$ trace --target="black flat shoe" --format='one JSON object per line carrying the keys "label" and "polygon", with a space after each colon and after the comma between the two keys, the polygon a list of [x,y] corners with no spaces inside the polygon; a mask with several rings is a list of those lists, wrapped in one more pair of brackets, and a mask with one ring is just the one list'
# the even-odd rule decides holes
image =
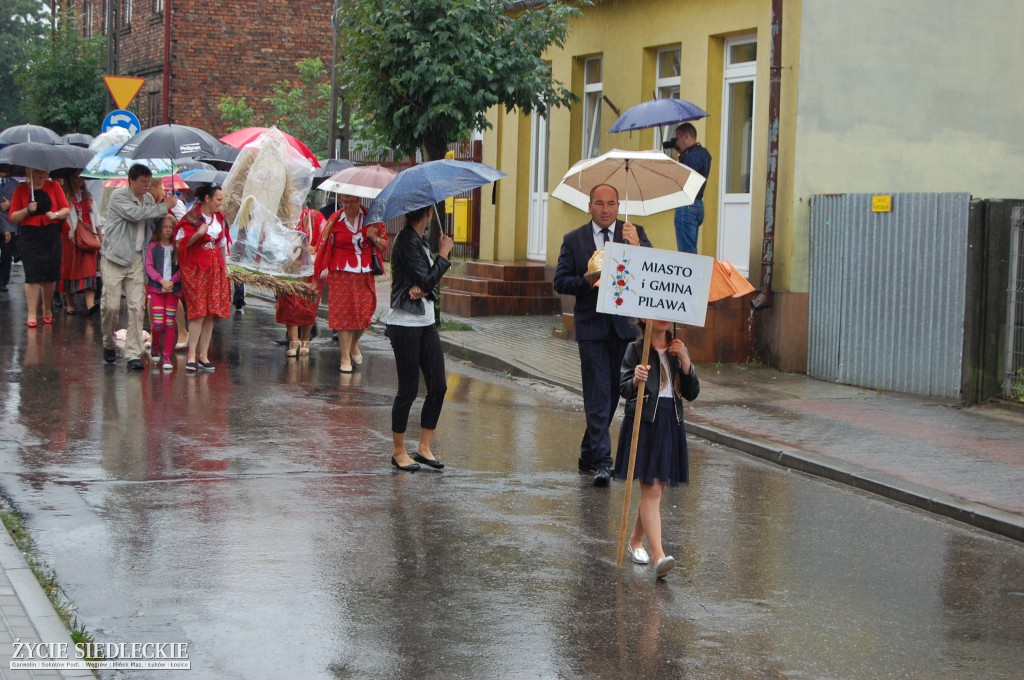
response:
{"label": "black flat shoe", "polygon": [[418,463],[426,465],[435,469],[442,469],[446,466],[438,460],[434,459],[429,459],[417,453],[411,455],[411,457]]}
{"label": "black flat shoe", "polygon": [[420,465],[415,463],[405,466],[399,465],[394,457],[392,457],[391,460],[392,465],[402,471],[414,472],[420,470]]}

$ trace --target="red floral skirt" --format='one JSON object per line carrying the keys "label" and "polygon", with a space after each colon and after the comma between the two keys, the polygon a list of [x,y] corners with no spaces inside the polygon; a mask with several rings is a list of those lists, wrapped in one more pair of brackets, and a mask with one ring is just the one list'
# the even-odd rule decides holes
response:
{"label": "red floral skirt", "polygon": [[86,251],[79,249],[73,240],[68,239],[67,235],[70,231],[70,226],[65,222],[62,228],[62,251],[61,280],[58,287],[58,292],[69,293],[76,293],[85,290],[95,288],[98,269],[98,252]]}
{"label": "red floral skirt", "polygon": [[330,271],[328,275],[328,317],[329,325],[332,330],[363,330],[369,327],[376,308],[376,287],[373,275],[369,273],[355,273],[339,271]]}
{"label": "red floral skirt", "polygon": [[188,267],[181,270],[183,289],[183,296],[189,320],[199,319],[211,315],[221,318],[228,318],[231,314],[231,285],[223,267],[215,264],[206,269]]}
{"label": "red floral skirt", "polygon": [[314,298],[302,295],[281,294],[277,299],[275,318],[277,323],[292,326],[305,326],[315,323],[317,316],[321,295],[318,289]]}

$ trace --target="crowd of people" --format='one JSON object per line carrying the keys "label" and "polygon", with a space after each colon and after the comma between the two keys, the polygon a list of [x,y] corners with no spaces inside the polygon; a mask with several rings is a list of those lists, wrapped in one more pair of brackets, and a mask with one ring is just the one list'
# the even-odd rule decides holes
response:
{"label": "crowd of people", "polygon": [[[232,295],[228,256],[231,241],[227,221],[220,209],[224,192],[217,184],[201,184],[186,203],[153,179],[150,168],[137,163],[129,169],[127,185],[112,191],[101,228],[91,196],[76,171],[51,179],[46,172],[28,169],[25,183],[15,183],[0,174],[0,226],[4,229],[0,284],[9,282],[11,259],[18,254],[24,265],[28,331],[53,322],[54,293],[61,294],[66,314],[77,313],[75,295],[83,294],[86,314],[101,312],[103,360],[116,362],[115,336],[124,295],[128,321],[123,353],[129,369],[144,370],[143,321],[148,307],[154,367],[174,371],[172,353],[179,345],[182,314],[188,321],[186,372],[215,371],[209,352],[216,319],[230,316]],[[634,412],[641,409],[634,477],[641,483],[640,509],[628,546],[634,563],[655,562],[659,579],[674,567],[675,559],[664,553],[661,538],[660,507],[662,488],[688,482],[688,463],[682,401],[696,399],[700,384],[684,343],[671,335],[668,322],[653,321],[651,361],[641,363],[642,340],[629,319],[596,311],[598,272],[587,267],[592,255],[610,241],[651,247],[643,228],[618,219],[618,193],[612,186],[600,185],[590,192],[590,221],[564,236],[554,278],[555,291],[575,297],[575,330],[580,356],[586,424],[577,463],[580,471],[593,474],[595,487],[628,475]],[[385,332],[394,354],[399,387],[392,406],[392,465],[402,472],[445,467],[431,449],[447,389],[445,361],[434,313],[441,279],[449,269],[453,239],[441,232],[435,254],[424,237],[433,216],[432,205],[408,213],[391,249],[391,297]],[[309,355],[311,334],[326,285],[329,327],[337,332],[341,353],[339,371],[351,374],[364,360],[358,341],[370,324],[377,304],[374,277],[389,245],[383,224],[366,224],[367,212],[358,197],[341,195],[341,207],[328,216],[307,207],[293,228],[302,232],[314,265],[307,292],[282,293],[277,298],[276,320],[287,328],[288,359]],[[415,453],[406,448],[405,435],[411,408],[418,394],[421,373],[426,386]],[[612,461],[610,427],[620,396],[628,400],[616,458]],[[103,240],[99,254],[77,232],[84,228]]]}

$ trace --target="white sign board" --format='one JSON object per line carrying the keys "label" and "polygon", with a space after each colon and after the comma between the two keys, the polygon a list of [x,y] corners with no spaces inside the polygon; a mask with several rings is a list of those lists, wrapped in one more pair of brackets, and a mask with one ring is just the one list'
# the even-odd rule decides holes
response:
{"label": "white sign board", "polygon": [[704,327],[714,261],[711,257],[609,242],[605,247],[597,307],[598,312],[648,319],[670,321],[700,327]]}

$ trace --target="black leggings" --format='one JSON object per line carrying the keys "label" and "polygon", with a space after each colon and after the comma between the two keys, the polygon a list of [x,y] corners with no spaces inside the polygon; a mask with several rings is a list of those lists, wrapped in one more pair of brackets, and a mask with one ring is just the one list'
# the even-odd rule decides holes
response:
{"label": "black leggings", "polygon": [[436,325],[424,327],[415,327],[388,325],[385,333],[391,343],[395,357],[398,379],[398,390],[392,407],[392,433],[405,433],[411,407],[417,396],[419,387],[419,372],[423,374],[427,390],[421,415],[420,428],[435,430],[441,412],[447,387],[445,372],[444,355]]}

